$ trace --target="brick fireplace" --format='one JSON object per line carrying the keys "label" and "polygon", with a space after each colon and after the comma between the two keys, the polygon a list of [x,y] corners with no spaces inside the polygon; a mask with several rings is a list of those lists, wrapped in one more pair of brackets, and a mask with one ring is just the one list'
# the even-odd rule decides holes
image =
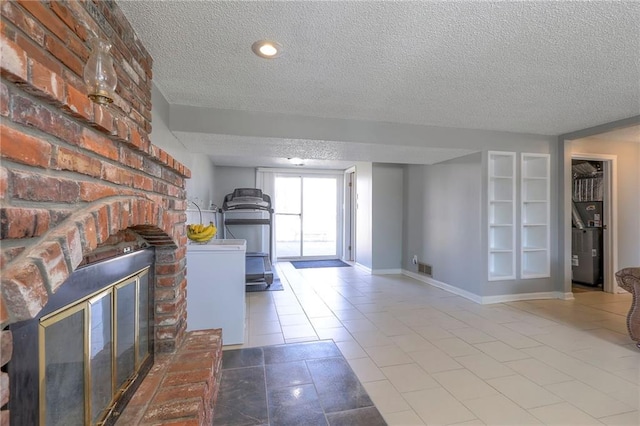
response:
{"label": "brick fireplace", "polygon": [[[190,171],[164,151],[151,143],[151,95],[152,59],[115,3],[111,1],[30,1],[2,1],[0,109],[0,221],[2,289],[0,301],[1,346],[0,399],[0,424],[9,424],[10,413],[5,409],[12,394],[6,367],[11,362],[12,346],[11,324],[35,317],[79,265],[114,256],[149,245],[155,246],[154,323],[156,353],[172,352],[181,345],[186,329],[186,294],[185,179],[190,178]],[[94,34],[113,43],[112,54],[118,77],[115,102],[106,107],[93,104],[87,97],[82,81],[83,66],[89,55],[88,39]]]}

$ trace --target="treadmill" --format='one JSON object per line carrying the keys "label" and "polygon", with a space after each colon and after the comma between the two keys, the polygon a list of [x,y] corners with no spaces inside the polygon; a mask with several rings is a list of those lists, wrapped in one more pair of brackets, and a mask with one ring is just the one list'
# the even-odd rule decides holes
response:
{"label": "treadmill", "polygon": [[[222,221],[222,236],[227,239],[227,226],[233,225],[268,226],[269,230],[269,248],[268,253],[260,252],[246,252],[246,285],[253,285],[266,284],[268,288],[273,282],[272,258],[273,236],[273,210],[271,206],[271,198],[259,189],[253,188],[237,188],[231,193],[226,195],[221,209]],[[233,218],[233,213],[252,213],[255,217],[250,218]],[[269,217],[264,218],[265,214]]]}

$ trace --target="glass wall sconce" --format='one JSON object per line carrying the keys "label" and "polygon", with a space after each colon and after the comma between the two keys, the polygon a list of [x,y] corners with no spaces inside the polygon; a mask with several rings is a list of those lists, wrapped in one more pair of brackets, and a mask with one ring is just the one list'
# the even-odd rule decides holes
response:
{"label": "glass wall sconce", "polygon": [[113,102],[114,93],[117,83],[117,76],[115,71],[110,53],[111,44],[96,37],[90,40],[91,46],[91,53],[85,65],[83,74],[84,80],[87,90],[88,97],[94,102],[101,105],[107,105]]}

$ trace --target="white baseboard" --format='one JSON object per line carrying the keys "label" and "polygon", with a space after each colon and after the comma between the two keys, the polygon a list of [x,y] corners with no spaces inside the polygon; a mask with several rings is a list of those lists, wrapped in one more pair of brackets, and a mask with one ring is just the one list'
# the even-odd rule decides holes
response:
{"label": "white baseboard", "polygon": [[462,289],[410,271],[402,270],[402,274],[457,295],[480,304],[490,304],[529,300],[551,299],[574,300],[573,293],[569,292],[567,293],[555,291],[549,292],[524,293],[516,294],[509,294],[493,296],[480,296]]}
{"label": "white baseboard", "polygon": [[371,272],[374,275],[398,275],[403,273],[403,269],[376,269]]}
{"label": "white baseboard", "polygon": [[520,293],[518,294],[509,294],[493,296],[488,296],[482,297],[482,304],[488,304],[501,303],[517,301],[552,299],[573,300],[573,294],[556,291],[552,291],[550,292]]}
{"label": "white baseboard", "polygon": [[557,292],[559,295],[558,299],[567,300],[575,300],[574,295],[572,292],[564,292],[566,293],[561,292]]}
{"label": "white baseboard", "polygon": [[409,271],[405,270],[402,270],[402,274],[446,291],[460,296],[480,304],[483,302],[481,296],[436,280],[432,278]]}
{"label": "white baseboard", "polygon": [[372,272],[371,268],[368,267],[356,262],[354,265],[355,266],[361,269],[366,272],[371,273],[373,273]]}

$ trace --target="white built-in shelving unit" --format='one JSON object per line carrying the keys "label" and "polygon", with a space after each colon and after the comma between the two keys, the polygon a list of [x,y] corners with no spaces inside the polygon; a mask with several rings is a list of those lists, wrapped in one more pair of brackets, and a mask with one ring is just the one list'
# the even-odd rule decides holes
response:
{"label": "white built-in shelving unit", "polygon": [[489,183],[488,196],[488,281],[515,279],[515,252],[515,237],[516,187],[515,183],[516,175],[516,158],[514,152],[505,152],[489,151],[488,156],[488,179]]}
{"label": "white built-in shelving unit", "polygon": [[550,248],[549,244],[550,230],[550,156],[546,154],[521,153],[521,279],[550,277]]}

